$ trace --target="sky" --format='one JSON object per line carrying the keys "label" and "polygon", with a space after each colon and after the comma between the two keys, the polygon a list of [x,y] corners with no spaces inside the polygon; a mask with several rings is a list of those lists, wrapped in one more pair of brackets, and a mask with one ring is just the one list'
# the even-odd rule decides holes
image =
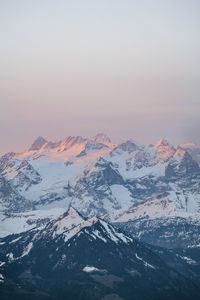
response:
{"label": "sky", "polygon": [[42,136],[48,140],[56,141],[71,135],[92,136],[99,132],[105,132],[116,142],[130,138],[145,144],[154,143],[163,137],[176,144],[188,141],[199,143],[200,113],[200,0],[77,0],[0,0],[0,142],[0,153],[20,151],[28,147],[37,136]]}

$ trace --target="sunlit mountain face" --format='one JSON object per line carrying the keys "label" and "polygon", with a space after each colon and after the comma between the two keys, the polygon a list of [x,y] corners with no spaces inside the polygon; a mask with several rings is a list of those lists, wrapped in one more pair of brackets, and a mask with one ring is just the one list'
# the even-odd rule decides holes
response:
{"label": "sunlit mountain face", "polygon": [[106,134],[100,133],[92,138],[77,136],[69,136],[57,142],[51,142],[40,136],[25,150],[20,153],[11,152],[0,157],[0,289],[3,299],[65,299],[133,299],[133,293],[137,299],[192,299],[197,299],[199,294],[200,271],[199,267],[200,223],[200,146],[196,144],[173,145],[165,139],[158,141],[155,145],[145,146],[131,138],[118,144],[112,142]]}

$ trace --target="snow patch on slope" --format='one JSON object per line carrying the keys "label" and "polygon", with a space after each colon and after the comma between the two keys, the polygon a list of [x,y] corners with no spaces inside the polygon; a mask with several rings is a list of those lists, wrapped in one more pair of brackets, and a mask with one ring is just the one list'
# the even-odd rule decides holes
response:
{"label": "snow patch on slope", "polygon": [[107,271],[105,270],[99,269],[93,266],[85,266],[83,269],[84,272],[90,273],[97,272],[104,273]]}
{"label": "snow patch on slope", "polygon": [[137,259],[143,262],[145,266],[153,269],[156,269],[156,267],[148,263],[140,257],[137,255],[137,252],[135,255]]}

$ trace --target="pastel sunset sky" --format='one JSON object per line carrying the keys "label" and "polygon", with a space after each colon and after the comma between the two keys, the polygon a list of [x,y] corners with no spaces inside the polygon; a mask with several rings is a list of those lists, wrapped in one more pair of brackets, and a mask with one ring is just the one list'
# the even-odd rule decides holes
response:
{"label": "pastel sunset sky", "polygon": [[0,0],[0,142],[0,153],[24,150],[39,134],[50,140],[58,140],[69,135],[93,136],[98,132],[105,132],[115,141],[132,138],[142,143],[153,143],[163,137],[176,144],[191,141],[200,143],[200,117],[200,4],[200,0],[72,0]]}

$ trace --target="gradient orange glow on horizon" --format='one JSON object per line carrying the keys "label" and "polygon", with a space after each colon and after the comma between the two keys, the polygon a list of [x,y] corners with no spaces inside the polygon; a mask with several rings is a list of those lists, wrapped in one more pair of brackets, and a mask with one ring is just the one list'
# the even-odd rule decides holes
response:
{"label": "gradient orange glow on horizon", "polygon": [[200,72],[199,68],[200,58],[200,2],[196,0],[148,0],[138,1],[120,0],[84,1],[45,0],[37,1],[29,0],[9,1],[0,1],[0,37],[1,41],[0,56],[0,153],[23,150],[28,147],[37,136],[41,135],[50,140],[58,140],[70,135],[92,136],[99,132],[105,132],[116,142],[132,137],[140,143],[155,143],[160,137],[165,137],[174,144],[192,141],[200,143],[199,131],[200,123]]}

